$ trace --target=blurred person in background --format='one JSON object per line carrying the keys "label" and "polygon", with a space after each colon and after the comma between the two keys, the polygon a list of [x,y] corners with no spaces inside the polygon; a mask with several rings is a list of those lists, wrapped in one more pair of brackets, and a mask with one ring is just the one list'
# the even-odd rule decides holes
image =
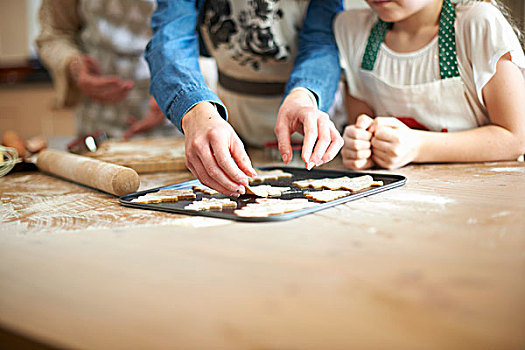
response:
{"label": "blurred person in background", "polygon": [[143,55],[145,47],[151,36],[150,17],[156,6],[155,0],[43,0],[39,15],[42,30],[36,41],[40,58],[53,76],[56,93],[56,104],[58,108],[76,105],[76,121],[78,137],[101,129],[111,138],[127,138],[137,134],[148,136],[164,136],[180,134],[165,118],[155,100],[149,93],[149,70]]}

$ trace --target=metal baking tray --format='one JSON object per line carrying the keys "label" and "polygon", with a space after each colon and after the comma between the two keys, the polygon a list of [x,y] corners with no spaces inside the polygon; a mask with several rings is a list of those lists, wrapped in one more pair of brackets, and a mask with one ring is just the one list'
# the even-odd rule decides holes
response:
{"label": "metal baking tray", "polygon": [[[155,192],[161,189],[185,189],[200,184],[197,179],[125,195],[119,198],[120,204],[129,207],[170,212],[181,214],[203,216],[247,222],[258,222],[286,220],[301,216],[354,200],[375,194],[401,186],[406,183],[406,177],[399,175],[346,171],[315,169],[309,171],[303,168],[285,167],[273,167],[261,167],[260,170],[281,170],[293,174],[293,178],[284,178],[276,180],[269,180],[254,185],[266,184],[274,186],[291,187],[291,191],[285,193],[278,198],[283,199],[304,198],[303,191],[316,191],[311,188],[304,189],[293,186],[292,182],[300,180],[310,179],[335,178],[344,176],[353,177],[365,175],[371,175],[375,181],[383,181],[384,186],[368,188],[351,194],[347,196],[311,207],[287,213],[265,217],[239,217],[232,212],[236,209],[230,208],[219,210],[198,211],[183,209],[187,205],[194,200],[181,200],[177,202],[149,203],[136,203],[131,200],[147,193]],[[221,194],[212,195],[196,192],[197,200],[204,198],[229,198],[237,202],[237,210],[248,204],[255,202],[255,196],[243,195],[238,198],[228,197]]]}

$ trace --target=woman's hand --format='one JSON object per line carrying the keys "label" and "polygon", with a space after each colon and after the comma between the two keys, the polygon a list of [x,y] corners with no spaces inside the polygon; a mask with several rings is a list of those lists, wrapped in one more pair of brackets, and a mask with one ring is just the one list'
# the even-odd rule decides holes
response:
{"label": "woman's hand", "polygon": [[106,76],[102,75],[98,61],[88,55],[84,55],[79,58],[73,59],[69,64],[69,70],[72,77],[80,91],[86,96],[100,103],[109,104],[114,104],[123,100],[134,86],[134,81],[125,81],[115,76]]}
{"label": "woman's hand", "polygon": [[149,102],[149,108],[148,112],[141,120],[137,120],[134,116],[130,116],[129,121],[130,126],[123,135],[124,139],[127,139],[137,134],[148,131],[165,122],[166,118],[160,109],[155,99],[151,95]]}
{"label": "woman's hand", "polygon": [[305,91],[297,90],[290,93],[284,101],[279,110],[275,130],[282,159],[285,164],[289,163],[292,159],[291,136],[296,131],[304,136],[302,150],[302,158],[305,163],[307,168],[310,169],[314,166],[318,166],[331,160],[335,157],[343,145],[343,140],[327,114],[319,110]]}
{"label": "woman's hand", "polygon": [[392,169],[399,168],[413,161],[418,157],[420,150],[422,141],[420,137],[420,133],[416,130],[411,129],[396,118],[390,117],[376,117],[373,122],[370,128],[373,132],[373,136],[371,140],[372,152],[372,160],[378,165],[387,169]]}
{"label": "woman's hand", "polygon": [[245,185],[249,185],[247,176],[255,176],[256,172],[252,167],[250,160],[241,141],[231,126],[219,114],[214,106],[208,102],[201,102],[191,109],[182,119],[182,126],[185,136],[186,167],[204,184],[226,195],[237,196],[245,193]]}
{"label": "woman's hand", "polygon": [[343,135],[344,145],[341,152],[343,163],[346,167],[355,170],[371,168],[374,164],[372,157],[371,141],[373,135],[370,129],[372,127],[374,120],[368,115],[363,114],[357,117],[356,124],[352,125],[346,127]]}

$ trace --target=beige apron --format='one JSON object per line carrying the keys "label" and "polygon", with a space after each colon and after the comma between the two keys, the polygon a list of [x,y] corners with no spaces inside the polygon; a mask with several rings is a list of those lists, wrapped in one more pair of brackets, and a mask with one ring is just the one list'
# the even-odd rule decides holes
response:
{"label": "beige apron", "polygon": [[261,146],[268,142],[276,141],[274,130],[278,111],[282,101],[286,82],[291,72],[297,52],[297,38],[308,8],[309,1],[262,1],[263,6],[256,1],[231,0],[227,1],[206,1],[201,32],[208,51],[216,60],[219,72],[217,93],[228,109],[229,122],[245,143],[254,146]]}

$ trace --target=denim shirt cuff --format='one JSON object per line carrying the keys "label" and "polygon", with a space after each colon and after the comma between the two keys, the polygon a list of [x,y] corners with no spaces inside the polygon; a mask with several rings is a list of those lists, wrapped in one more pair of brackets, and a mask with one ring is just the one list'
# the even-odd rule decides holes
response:
{"label": "denim shirt cuff", "polygon": [[209,102],[215,105],[222,118],[228,121],[227,109],[217,95],[211,91],[208,87],[203,87],[195,86],[194,88],[186,89],[177,94],[168,108],[167,115],[174,125],[182,132],[182,119],[186,113],[199,103],[204,102]]}
{"label": "denim shirt cuff", "polygon": [[318,106],[319,109],[326,112],[330,107],[330,106],[327,107],[323,105],[323,101],[321,97],[323,94],[323,87],[325,84],[325,82],[320,80],[311,79],[291,78],[287,83],[285,92],[284,97],[286,97],[293,89],[301,87],[301,88],[305,88],[311,91],[314,95],[317,100]]}

